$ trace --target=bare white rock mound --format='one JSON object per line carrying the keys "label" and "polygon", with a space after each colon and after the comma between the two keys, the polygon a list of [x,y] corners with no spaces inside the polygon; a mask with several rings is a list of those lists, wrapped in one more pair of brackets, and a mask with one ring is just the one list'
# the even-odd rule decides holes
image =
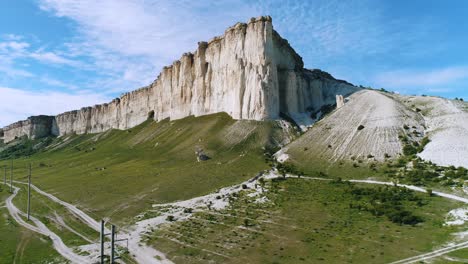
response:
{"label": "bare white rock mound", "polygon": [[364,90],[351,95],[348,102],[325,118],[314,125],[310,130],[297,140],[288,145],[289,153],[293,150],[297,153],[303,152],[306,156],[321,157],[335,161],[343,159],[348,160],[352,158],[367,160],[368,159],[383,161],[387,157],[396,157],[402,153],[403,146],[398,136],[405,134],[412,140],[418,141],[424,136],[424,121],[421,116],[387,94],[371,90]]}
{"label": "bare white rock mound", "polygon": [[427,135],[431,141],[419,155],[422,159],[430,161],[442,166],[460,166],[468,168],[468,104],[466,103],[435,97],[409,97],[407,103],[417,108],[424,117],[427,128]]}

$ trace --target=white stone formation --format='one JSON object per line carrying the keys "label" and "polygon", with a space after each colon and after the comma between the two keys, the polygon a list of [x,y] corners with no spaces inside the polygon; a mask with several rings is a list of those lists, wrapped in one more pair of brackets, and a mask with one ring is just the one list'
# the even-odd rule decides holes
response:
{"label": "white stone formation", "polygon": [[343,95],[336,95],[336,108],[339,109],[345,105],[343,104],[345,104]]}
{"label": "white stone formation", "polygon": [[[304,70],[302,59],[291,47],[273,28],[271,18],[267,17],[252,18],[248,23],[239,23],[227,29],[223,36],[213,38],[208,42],[200,42],[195,53],[186,53],[171,65],[164,68],[155,81],[146,87],[125,94],[109,103],[63,113],[53,117],[44,117],[17,122],[4,128],[4,141],[7,142],[21,136],[36,137],[43,136],[43,127],[49,128],[49,135],[62,136],[68,134],[98,133],[111,129],[127,129],[142,123],[150,116],[158,121],[168,118],[178,119],[193,115],[197,116],[225,112],[235,119],[261,120],[278,119],[281,113],[291,116],[310,113],[316,111],[326,104],[334,104],[336,94],[349,94],[359,89],[344,81],[334,79],[330,74],[317,70]],[[49,124],[40,127],[34,126],[36,120],[48,120]]]}

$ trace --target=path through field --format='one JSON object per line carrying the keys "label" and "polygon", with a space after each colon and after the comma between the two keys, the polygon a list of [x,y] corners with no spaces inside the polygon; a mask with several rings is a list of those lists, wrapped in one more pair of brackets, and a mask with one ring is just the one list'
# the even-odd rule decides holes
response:
{"label": "path through field", "polygon": [[[161,220],[155,221],[151,221],[157,219],[147,219],[136,224],[135,226],[131,227],[131,231],[123,235],[129,238],[129,251],[133,258],[139,263],[161,263],[165,264],[172,263],[170,260],[166,259],[163,253],[142,243],[142,238],[144,235],[144,230],[161,224]],[[24,221],[20,215],[25,215],[11,202],[20,188],[14,187],[14,193],[6,200],[6,205],[13,218],[21,225],[35,232],[48,236],[52,239],[55,249],[63,256],[74,263],[88,263],[90,260],[76,254],[72,249],[68,248],[58,236],[47,228],[44,224],[34,217],[31,218],[36,225],[36,227]],[[79,217],[90,227],[96,230],[100,230],[100,224],[94,219],[73,205],[59,199],[53,195],[43,191],[33,184],[32,188],[37,192],[60,204]],[[453,251],[468,247],[468,241],[439,249],[434,251],[409,258],[395,262],[393,264],[409,263],[413,263],[426,260],[446,254]],[[468,204],[468,199],[450,194],[434,191],[433,194],[446,198],[462,202]],[[179,205],[187,203],[192,205],[196,201],[202,203],[204,199],[210,199],[212,195],[207,195],[202,197],[198,197],[185,201],[167,204],[165,205]],[[350,182],[361,183],[384,185],[395,185],[393,182],[388,182],[369,180],[350,180]],[[423,188],[416,186],[400,184],[395,184],[398,186],[403,187],[420,192],[428,192]],[[289,175],[286,177],[308,180],[321,180],[328,181],[332,179],[322,178],[300,177],[293,175]],[[231,191],[241,190],[236,186],[226,188],[224,189]],[[250,184],[259,179],[259,176],[244,183]],[[272,178],[271,173],[262,177]],[[17,182],[15,183],[26,184],[23,182]]]}
{"label": "path through field", "polygon": [[[135,232],[121,234],[122,236],[129,239],[128,250],[134,259],[139,263],[146,263],[150,264],[153,263],[158,264],[156,263],[168,264],[173,262],[166,259],[164,254],[160,252],[153,248],[146,246],[141,243],[142,233],[133,231]],[[42,195],[47,197],[53,201],[63,206],[68,210],[83,220],[85,224],[97,231],[100,231],[100,223],[94,219],[84,212],[79,209],[75,206],[71,204],[61,200],[55,196],[44,191],[31,183],[31,187],[37,192]],[[26,184],[25,182],[15,181],[15,183]],[[111,231],[106,228],[105,232],[108,233]],[[139,231],[140,229],[135,230]],[[158,259],[155,257],[158,256]]]}
{"label": "path through field", "polygon": [[54,249],[64,257],[73,263],[87,263],[90,261],[88,259],[73,252],[73,250],[65,245],[59,236],[46,227],[44,224],[34,217],[30,217],[35,226],[23,220],[22,216],[25,217],[25,213],[21,212],[13,203],[13,200],[17,194],[20,189],[16,187],[13,187],[13,193],[7,198],[6,202],[6,206],[10,214],[17,223],[26,228],[30,230],[38,233],[48,237],[52,240]]}

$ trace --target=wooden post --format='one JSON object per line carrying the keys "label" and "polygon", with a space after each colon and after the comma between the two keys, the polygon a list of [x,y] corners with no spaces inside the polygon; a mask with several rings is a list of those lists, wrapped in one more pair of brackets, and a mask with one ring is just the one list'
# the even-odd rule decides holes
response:
{"label": "wooden post", "polygon": [[104,231],[105,233],[104,220],[101,220],[101,224],[100,241],[100,247],[101,245],[100,252],[101,250],[100,257],[100,263],[103,264],[104,264],[104,250],[105,236]]}
{"label": "wooden post", "polygon": [[115,263],[115,232],[115,225],[112,225],[111,228],[111,259],[110,263],[113,264]]}

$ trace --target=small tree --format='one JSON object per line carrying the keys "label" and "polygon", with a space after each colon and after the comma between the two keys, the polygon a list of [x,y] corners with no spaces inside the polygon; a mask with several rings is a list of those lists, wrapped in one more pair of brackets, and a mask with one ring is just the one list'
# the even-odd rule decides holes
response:
{"label": "small tree", "polygon": [[264,192],[265,181],[264,178],[260,178],[259,181],[260,187],[261,185],[262,192]]}
{"label": "small tree", "polygon": [[426,191],[429,196],[433,196],[433,190],[431,189],[427,189]]}

